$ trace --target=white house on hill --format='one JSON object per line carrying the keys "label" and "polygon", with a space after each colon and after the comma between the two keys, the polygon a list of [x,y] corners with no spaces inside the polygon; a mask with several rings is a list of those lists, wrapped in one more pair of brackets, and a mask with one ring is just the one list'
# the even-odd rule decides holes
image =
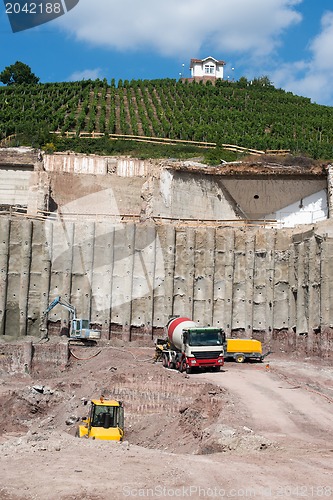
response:
{"label": "white house on hill", "polygon": [[198,59],[191,59],[190,67],[191,73],[191,77],[194,79],[223,79],[223,75],[225,63],[224,61],[218,60],[210,56],[202,60]]}

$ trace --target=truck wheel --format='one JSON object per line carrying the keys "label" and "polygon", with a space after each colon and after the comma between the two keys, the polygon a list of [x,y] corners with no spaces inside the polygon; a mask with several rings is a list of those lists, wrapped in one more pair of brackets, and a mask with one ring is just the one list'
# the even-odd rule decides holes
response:
{"label": "truck wheel", "polygon": [[245,356],[242,354],[236,354],[234,358],[237,363],[243,363],[245,360]]}
{"label": "truck wheel", "polygon": [[168,360],[167,362],[167,366],[169,369],[173,369],[174,367],[174,363],[172,361]]}
{"label": "truck wheel", "polygon": [[219,372],[220,370],[220,366],[214,366],[213,368],[212,366],[212,371],[215,372]]}
{"label": "truck wheel", "polygon": [[168,359],[166,355],[163,355],[162,362],[163,367],[168,367]]}
{"label": "truck wheel", "polygon": [[185,359],[183,359],[180,363],[180,368],[179,370],[181,373],[186,372],[187,374],[187,364]]}
{"label": "truck wheel", "polygon": [[192,372],[192,367],[188,366],[186,362],[186,361],[184,362],[186,374],[191,374]]}

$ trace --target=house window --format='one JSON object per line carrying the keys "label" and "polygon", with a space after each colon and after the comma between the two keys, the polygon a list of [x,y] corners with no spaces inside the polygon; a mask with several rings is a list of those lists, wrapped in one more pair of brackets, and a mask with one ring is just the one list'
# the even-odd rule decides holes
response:
{"label": "house window", "polygon": [[212,64],[207,64],[204,66],[204,70],[205,74],[209,74],[210,75],[215,74],[215,66]]}

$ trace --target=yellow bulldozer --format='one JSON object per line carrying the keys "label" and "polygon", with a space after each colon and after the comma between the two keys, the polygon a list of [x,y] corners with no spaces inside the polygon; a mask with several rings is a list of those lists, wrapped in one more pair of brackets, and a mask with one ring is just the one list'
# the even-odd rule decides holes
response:
{"label": "yellow bulldozer", "polygon": [[91,399],[89,416],[83,417],[81,426],[79,425],[76,433],[77,437],[83,437],[102,440],[107,440],[122,441],[124,437],[124,410],[122,402],[114,400],[107,400],[102,397],[99,400]]}

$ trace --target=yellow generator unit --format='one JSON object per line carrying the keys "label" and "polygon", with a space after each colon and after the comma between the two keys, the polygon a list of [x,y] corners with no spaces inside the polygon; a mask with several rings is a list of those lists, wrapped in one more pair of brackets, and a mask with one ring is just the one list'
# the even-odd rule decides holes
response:
{"label": "yellow generator unit", "polygon": [[89,416],[83,419],[82,425],[79,425],[77,432],[77,436],[95,439],[106,440],[122,441],[124,436],[124,410],[122,402],[114,400],[106,400],[102,397],[98,400],[92,400],[91,403]]}
{"label": "yellow generator unit", "polygon": [[264,355],[262,353],[262,345],[260,341],[252,339],[226,339],[226,346],[224,356],[225,359],[233,359],[239,363],[243,363],[247,359],[251,359],[261,361],[269,354],[269,352]]}

